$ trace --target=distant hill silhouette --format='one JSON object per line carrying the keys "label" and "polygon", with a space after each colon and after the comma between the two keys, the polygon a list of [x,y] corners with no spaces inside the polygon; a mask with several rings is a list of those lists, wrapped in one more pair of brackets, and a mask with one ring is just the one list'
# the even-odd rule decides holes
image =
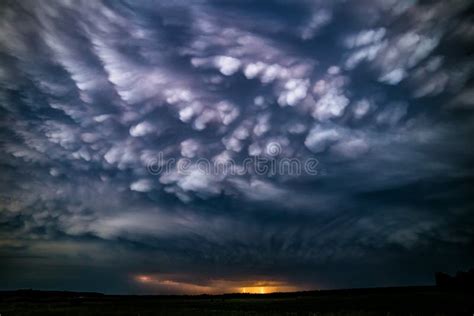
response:
{"label": "distant hill silhouette", "polygon": [[474,291],[474,267],[466,272],[461,271],[457,272],[455,276],[451,276],[448,274],[441,272],[437,272],[435,276],[436,280],[436,286],[440,288],[446,289],[461,290],[465,290]]}
{"label": "distant hill silhouette", "polygon": [[210,316],[223,315],[245,316],[272,315],[278,316],[297,315],[343,316],[370,315],[410,315],[414,316],[429,315],[445,316],[474,315],[474,302],[471,291],[447,290],[434,286],[417,286],[409,287],[355,289],[327,290],[285,293],[255,294],[191,295],[108,295],[97,293],[58,291],[38,291],[34,290],[0,291],[0,312],[4,315],[74,315],[78,316],[161,315],[175,316],[192,315]]}

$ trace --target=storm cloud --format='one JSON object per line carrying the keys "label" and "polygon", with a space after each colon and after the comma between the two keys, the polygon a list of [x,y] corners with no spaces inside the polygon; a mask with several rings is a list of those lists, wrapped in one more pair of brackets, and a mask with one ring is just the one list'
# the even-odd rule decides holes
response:
{"label": "storm cloud", "polygon": [[[0,11],[0,288],[29,287],[114,292],[214,292],[266,283],[281,289],[296,289],[421,284],[431,283],[433,272],[463,269],[473,265],[474,220],[472,195],[474,153],[470,136],[474,135],[473,54],[474,29],[469,1],[210,1],[23,1],[2,1]],[[256,166],[257,157],[273,161],[315,161],[313,172],[261,173]],[[198,163],[203,160],[214,164],[232,162],[232,167],[224,172],[205,172]],[[165,170],[162,161],[176,162]],[[188,172],[178,170],[186,162]]]}

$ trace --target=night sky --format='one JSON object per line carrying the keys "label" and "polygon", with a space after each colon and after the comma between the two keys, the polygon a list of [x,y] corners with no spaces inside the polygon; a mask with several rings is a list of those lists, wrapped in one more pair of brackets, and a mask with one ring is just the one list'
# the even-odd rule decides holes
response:
{"label": "night sky", "polygon": [[474,18],[471,1],[362,0],[150,1],[65,1],[2,0],[0,12],[0,290],[23,288],[94,291],[109,293],[187,293],[258,292],[433,284],[435,271],[453,272],[474,266]]}

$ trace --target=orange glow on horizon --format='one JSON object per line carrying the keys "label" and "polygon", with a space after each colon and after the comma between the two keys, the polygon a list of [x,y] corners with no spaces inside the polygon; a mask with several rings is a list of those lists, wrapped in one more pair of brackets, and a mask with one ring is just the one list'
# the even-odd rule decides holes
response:
{"label": "orange glow on horizon", "polygon": [[148,282],[150,281],[150,277],[145,275],[139,275],[141,276],[137,276],[137,279],[141,282]]}
{"label": "orange glow on horizon", "polygon": [[160,291],[185,294],[214,294],[235,293],[258,294],[267,294],[277,292],[291,292],[303,290],[303,288],[301,287],[291,285],[285,282],[277,281],[249,281],[227,280],[210,280],[202,284],[197,284],[189,282],[180,281],[181,277],[173,275],[166,275],[162,276],[158,275],[148,275],[142,274],[134,277],[136,281],[155,291]]}
{"label": "orange glow on horizon", "polygon": [[299,290],[296,288],[284,285],[280,287],[276,286],[250,286],[244,287],[240,289],[240,293],[253,294],[266,294],[278,292],[289,292]]}

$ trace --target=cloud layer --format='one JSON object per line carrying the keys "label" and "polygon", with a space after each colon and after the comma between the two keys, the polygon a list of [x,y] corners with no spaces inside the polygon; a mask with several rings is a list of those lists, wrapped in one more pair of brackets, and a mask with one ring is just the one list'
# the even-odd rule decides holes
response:
{"label": "cloud layer", "polygon": [[[172,1],[108,1],[4,2],[0,11],[0,193],[0,253],[4,288],[29,287],[87,289],[116,292],[139,291],[141,284],[129,275],[172,275],[169,292],[182,283],[190,286],[265,281],[303,288],[427,283],[435,270],[461,269],[474,263],[469,250],[474,240],[472,204],[473,155],[469,137],[473,132],[472,61],[473,31],[468,0],[417,3],[413,1],[301,1]],[[259,174],[253,164],[244,164],[247,158],[296,159],[301,162],[318,159],[316,174]],[[232,160],[236,172],[207,173],[199,168],[199,159],[221,163]],[[158,157],[177,162],[167,173],[149,172]],[[90,279],[98,274],[104,283],[93,288],[77,279]],[[32,268],[45,273],[42,279],[24,272]],[[189,163],[187,173],[178,172],[179,163]]]}

